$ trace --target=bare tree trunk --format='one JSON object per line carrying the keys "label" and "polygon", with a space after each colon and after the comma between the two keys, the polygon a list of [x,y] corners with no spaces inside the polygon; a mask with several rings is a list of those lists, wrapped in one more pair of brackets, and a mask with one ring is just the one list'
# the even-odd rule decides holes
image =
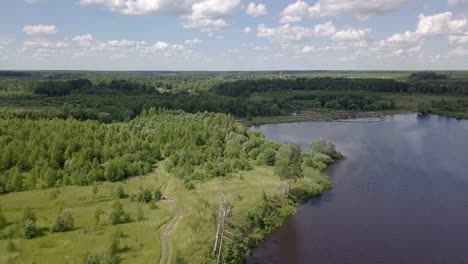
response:
{"label": "bare tree trunk", "polygon": [[220,202],[220,204],[217,221],[217,229],[214,247],[212,252],[212,256],[215,256],[216,251],[218,247],[218,243],[220,239],[220,232],[221,228],[222,216],[224,209],[224,180],[221,187]]}

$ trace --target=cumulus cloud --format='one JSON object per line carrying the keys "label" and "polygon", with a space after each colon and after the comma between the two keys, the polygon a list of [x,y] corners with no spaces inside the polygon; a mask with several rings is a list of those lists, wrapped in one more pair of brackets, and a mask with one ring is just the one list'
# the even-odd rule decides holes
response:
{"label": "cumulus cloud", "polygon": [[250,26],[246,26],[243,31],[245,31],[243,32],[247,34],[252,32],[252,28]]}
{"label": "cumulus cloud", "polygon": [[23,28],[23,32],[29,35],[38,35],[55,34],[59,31],[58,30],[55,25],[28,25]]}
{"label": "cumulus cloud", "polygon": [[281,12],[281,16],[280,21],[282,23],[292,23],[301,21],[304,17],[308,16],[308,12],[309,6],[306,2],[300,0],[296,2],[289,5]]}
{"label": "cumulus cloud", "polygon": [[229,24],[226,20],[232,13],[240,7],[241,0],[80,0],[80,5],[99,5],[111,11],[121,13],[127,15],[146,15],[150,14],[159,15],[174,15],[183,20],[183,26],[187,28],[201,28],[205,32],[211,32],[227,26]]}
{"label": "cumulus cloud", "polygon": [[269,28],[262,24],[257,27],[257,36],[267,38],[273,42],[284,43],[298,42],[310,40],[314,37],[319,36],[324,37],[328,37],[337,42],[345,42],[352,43],[364,41],[367,37],[371,29],[355,29],[337,30],[335,26],[332,22],[325,22],[327,23],[317,25],[311,28],[299,26],[295,26],[288,24],[274,28]]}
{"label": "cumulus cloud", "polygon": [[92,41],[94,40],[93,36],[90,34],[85,35],[75,36],[72,40],[77,43],[81,46],[90,46]]}
{"label": "cumulus cloud", "polygon": [[398,10],[400,8],[409,0],[394,0],[390,1],[386,0],[369,0],[365,1],[359,0],[320,0],[313,5],[313,6],[302,0],[299,0],[287,6],[282,12],[280,22],[283,23],[291,23],[300,21],[307,17],[328,16],[332,16],[344,13],[350,13],[362,17],[366,17],[370,15],[379,15]]}
{"label": "cumulus cloud", "polygon": [[266,6],[263,4],[259,4],[257,5],[253,2],[251,2],[247,7],[246,12],[249,16],[256,17],[267,15],[268,13]]}
{"label": "cumulus cloud", "polygon": [[468,30],[467,25],[467,21],[465,18],[461,19],[455,19],[451,12],[445,12],[430,16],[426,16],[422,14],[419,16],[419,20],[416,32],[416,34],[423,36],[451,35],[455,35],[464,34]]}

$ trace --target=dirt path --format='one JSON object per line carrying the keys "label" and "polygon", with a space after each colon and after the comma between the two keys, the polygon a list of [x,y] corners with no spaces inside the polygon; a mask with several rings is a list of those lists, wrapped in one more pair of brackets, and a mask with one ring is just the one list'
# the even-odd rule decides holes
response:
{"label": "dirt path", "polygon": [[171,261],[173,252],[172,243],[172,234],[175,229],[177,224],[182,217],[182,214],[175,204],[174,200],[166,200],[162,202],[166,204],[173,209],[173,218],[161,227],[160,239],[161,243],[161,253],[159,261],[159,264],[168,264],[172,263]]}

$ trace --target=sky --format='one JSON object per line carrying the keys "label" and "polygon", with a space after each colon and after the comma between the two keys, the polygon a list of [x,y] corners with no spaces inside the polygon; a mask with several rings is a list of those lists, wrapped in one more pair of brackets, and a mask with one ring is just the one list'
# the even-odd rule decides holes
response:
{"label": "sky", "polygon": [[252,0],[0,0],[0,69],[7,70],[247,70],[468,70],[468,0]]}

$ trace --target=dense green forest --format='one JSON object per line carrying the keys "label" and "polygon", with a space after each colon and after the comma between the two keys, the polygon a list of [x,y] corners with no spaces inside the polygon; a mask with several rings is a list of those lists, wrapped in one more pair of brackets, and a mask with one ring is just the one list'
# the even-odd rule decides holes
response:
{"label": "dense green forest", "polygon": [[257,134],[240,125],[231,117],[219,114],[204,113],[189,115],[182,112],[150,109],[129,123],[116,124],[109,126],[93,121],[80,121],[73,119],[32,120],[6,119],[0,120],[0,147],[2,151],[0,158],[0,193],[38,188],[43,188],[73,184],[78,185],[88,185],[98,181],[119,181],[130,177],[149,173],[155,163],[163,158],[167,159],[167,169],[189,184],[193,180],[202,180],[214,177],[221,177],[238,170],[247,170],[251,168],[249,160],[267,160],[266,156],[273,158],[278,147]]}

